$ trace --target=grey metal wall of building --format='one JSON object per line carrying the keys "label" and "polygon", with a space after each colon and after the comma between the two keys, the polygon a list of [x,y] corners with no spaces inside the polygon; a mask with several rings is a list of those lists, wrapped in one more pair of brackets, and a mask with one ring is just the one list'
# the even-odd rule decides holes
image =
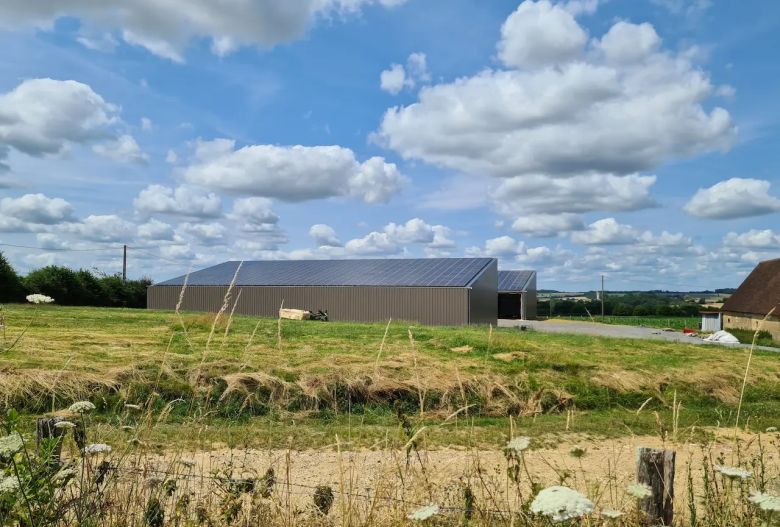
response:
{"label": "grey metal wall of building", "polygon": [[472,287],[470,291],[469,314],[469,324],[497,324],[497,298],[498,276],[497,261],[493,260],[477,279],[472,283]]}
{"label": "grey metal wall of building", "polygon": [[522,319],[527,320],[535,320],[537,317],[537,276],[535,272],[527,285],[527,289],[522,296]]}
{"label": "grey metal wall of building", "polygon": [[[471,291],[467,288],[435,287],[342,287],[320,286],[241,286],[234,289],[233,300],[241,289],[236,313],[259,316],[276,317],[283,299],[285,307],[312,310],[327,310],[331,320],[369,322],[385,321],[390,318],[432,325],[464,325],[469,323],[469,295]],[[185,291],[182,310],[216,312],[221,308],[228,286],[189,286]],[[148,288],[147,305],[149,309],[175,309],[181,290],[180,286],[152,286]],[[492,321],[496,319],[496,274],[492,274]],[[475,315],[478,320],[487,319],[487,314],[481,304],[485,293],[481,287],[478,297],[479,313]]]}

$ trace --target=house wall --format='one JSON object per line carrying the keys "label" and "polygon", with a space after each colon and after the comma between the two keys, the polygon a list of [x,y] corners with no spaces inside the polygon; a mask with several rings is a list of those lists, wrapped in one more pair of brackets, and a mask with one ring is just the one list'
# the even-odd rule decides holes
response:
{"label": "house wall", "polygon": [[[465,325],[470,323],[487,323],[496,319],[496,298],[497,274],[492,274],[492,314],[483,307],[485,296],[490,289],[490,276],[485,277],[486,283],[476,284],[475,289],[448,287],[351,287],[309,286],[242,286],[234,288],[232,299],[239,298],[235,313],[269,317],[277,317],[279,308],[284,300],[284,307],[311,310],[327,310],[331,320],[369,322],[386,321],[390,318],[432,325]],[[228,286],[188,286],[184,294],[182,310],[217,312],[223,304]],[[181,290],[181,286],[152,286],[148,288],[147,305],[149,309],[175,310]],[[472,302],[476,301],[470,312],[469,303],[471,293]]]}
{"label": "house wall", "polygon": [[497,324],[497,296],[498,278],[497,261],[493,260],[484,270],[471,285],[471,289],[466,289],[469,293],[469,324]]}
{"label": "house wall", "polygon": [[724,329],[740,329],[754,331],[759,329],[767,331],[772,334],[773,339],[780,341],[780,319],[772,317],[762,322],[764,316],[739,313],[724,312],[723,315],[723,323]]}

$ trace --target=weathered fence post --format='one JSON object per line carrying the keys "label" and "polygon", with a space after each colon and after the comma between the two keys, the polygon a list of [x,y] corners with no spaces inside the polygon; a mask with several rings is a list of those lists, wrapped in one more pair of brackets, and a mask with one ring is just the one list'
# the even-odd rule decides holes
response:
{"label": "weathered fence post", "polygon": [[638,448],[637,459],[637,482],[648,485],[652,491],[652,496],[640,500],[640,507],[647,516],[648,525],[662,525],[671,526],[673,519],[674,496],[675,452],[670,450],[647,448]]}
{"label": "weathered fence post", "polygon": [[55,427],[56,423],[63,420],[62,416],[52,418],[38,418],[36,424],[36,443],[39,449],[41,448],[41,442],[54,438],[57,440],[51,455],[50,465],[59,465],[62,445],[62,437],[67,430]]}

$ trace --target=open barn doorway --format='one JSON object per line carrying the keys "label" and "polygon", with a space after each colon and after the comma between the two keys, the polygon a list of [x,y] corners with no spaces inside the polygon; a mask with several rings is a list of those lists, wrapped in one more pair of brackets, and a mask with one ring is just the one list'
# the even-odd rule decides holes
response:
{"label": "open barn doorway", "polygon": [[498,318],[503,319],[521,319],[523,311],[522,309],[523,295],[519,293],[498,293]]}

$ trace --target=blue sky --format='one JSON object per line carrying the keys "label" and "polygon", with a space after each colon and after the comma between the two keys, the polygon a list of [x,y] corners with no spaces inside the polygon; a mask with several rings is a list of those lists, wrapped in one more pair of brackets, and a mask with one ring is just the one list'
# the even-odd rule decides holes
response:
{"label": "blue sky", "polygon": [[736,286],[757,261],[780,256],[780,160],[775,149],[780,135],[780,65],[775,56],[780,44],[780,6],[770,2],[718,2],[703,0],[485,2],[474,0],[115,1],[97,5],[79,0],[9,1],[0,8],[0,245],[21,272],[52,263],[116,272],[121,268],[121,244],[130,245],[130,275],[162,279],[227,259],[496,256],[502,268],[535,268],[543,288],[592,289],[603,272],[612,289],[695,289]]}

